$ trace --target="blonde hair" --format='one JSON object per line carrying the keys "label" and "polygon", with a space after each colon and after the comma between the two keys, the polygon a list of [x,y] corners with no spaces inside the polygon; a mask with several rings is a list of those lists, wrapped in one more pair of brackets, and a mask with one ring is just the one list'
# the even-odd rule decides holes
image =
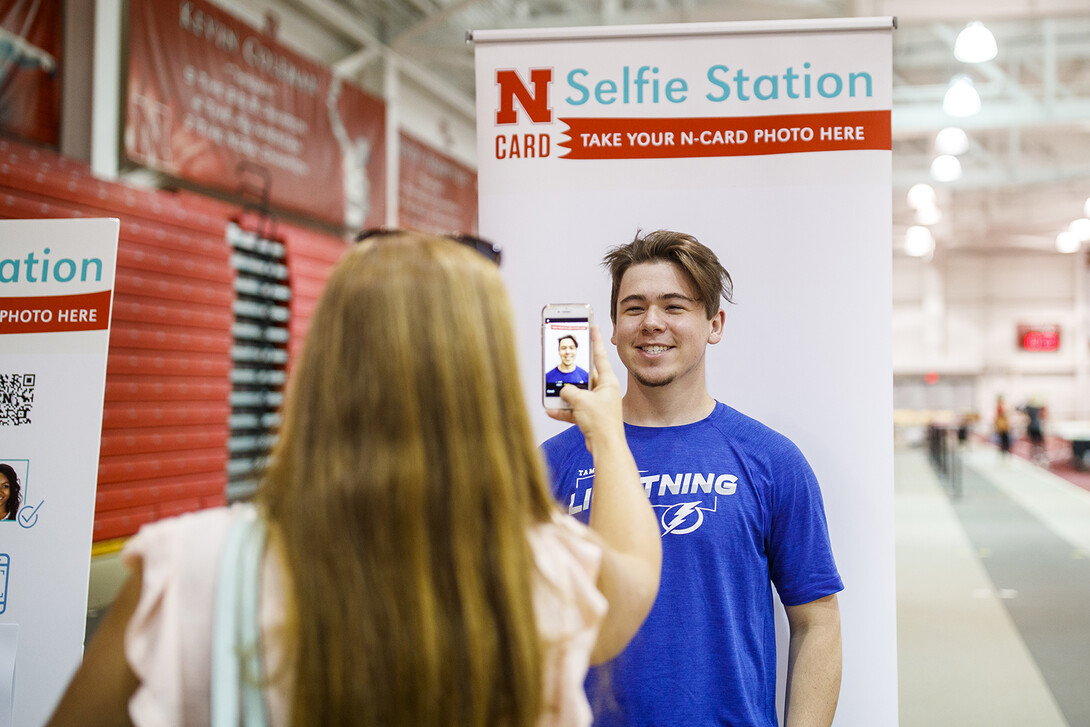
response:
{"label": "blonde hair", "polygon": [[402,230],[368,238],[337,264],[318,305],[293,376],[279,443],[258,497],[287,564],[294,612],[288,645],[294,661],[293,725],[532,725],[542,711],[542,652],[531,599],[535,572],[526,528],[549,518],[554,508],[520,391],[510,307],[496,266],[474,251],[442,238]]}

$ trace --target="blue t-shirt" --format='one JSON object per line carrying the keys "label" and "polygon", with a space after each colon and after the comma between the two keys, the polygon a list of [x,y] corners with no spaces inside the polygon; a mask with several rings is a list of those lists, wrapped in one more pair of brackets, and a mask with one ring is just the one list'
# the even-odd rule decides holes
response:
{"label": "blue t-shirt", "polygon": [[[843,586],[832,555],[822,500],[816,477],[798,448],[785,436],[719,402],[708,418],[690,425],[660,428],[625,425],[627,439],[659,522],[663,540],[663,563],[660,590],[649,616],[628,647],[613,662],[591,671],[586,684],[597,725],[733,725],[739,727],[774,727],[777,723],[775,700],[776,654],[772,583],[785,605],[800,605],[840,591]],[[553,475],[554,495],[570,513],[586,522],[592,501],[593,465],[580,431],[574,426],[544,443],[543,450]]]}
{"label": "blue t-shirt", "polygon": [[545,380],[549,383],[560,383],[587,384],[589,380],[588,372],[577,366],[570,372],[561,372],[558,366],[546,373]]}

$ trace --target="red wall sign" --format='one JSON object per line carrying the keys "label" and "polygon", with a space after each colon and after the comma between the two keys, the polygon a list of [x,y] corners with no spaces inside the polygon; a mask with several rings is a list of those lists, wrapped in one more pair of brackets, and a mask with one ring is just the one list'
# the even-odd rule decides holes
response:
{"label": "red wall sign", "polygon": [[402,226],[437,233],[461,232],[475,234],[477,230],[477,175],[475,171],[402,132],[400,137],[399,222]]}
{"label": "red wall sign", "polygon": [[1058,350],[1060,341],[1060,327],[1056,325],[1036,326],[1018,325],[1018,344],[1021,349],[1033,352],[1054,352]]}
{"label": "red wall sign", "polygon": [[332,76],[331,72],[202,0],[130,0],[130,57],[126,104],[125,151],[130,159],[163,173],[217,189],[238,193],[241,184],[253,189],[268,184],[272,204],[354,229],[382,224],[385,217],[385,103]]}

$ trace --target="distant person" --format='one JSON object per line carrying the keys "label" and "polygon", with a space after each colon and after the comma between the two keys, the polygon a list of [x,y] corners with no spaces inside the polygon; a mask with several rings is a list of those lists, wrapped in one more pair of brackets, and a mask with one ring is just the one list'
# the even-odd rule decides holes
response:
{"label": "distant person", "polygon": [[1031,452],[1030,457],[1031,461],[1046,468],[1050,467],[1050,459],[1045,445],[1043,427],[1042,423],[1046,413],[1046,409],[1042,399],[1036,396],[1030,399],[1021,409],[1027,418],[1026,433],[1030,443]]}
{"label": "distant person", "polygon": [[559,727],[590,725],[591,713],[582,688],[589,663],[602,663],[623,649],[651,607],[658,585],[662,545],[623,432],[620,388],[596,329],[591,332],[596,376],[589,391],[566,386],[560,395],[572,408],[557,417],[577,424],[592,446],[599,487],[589,529],[561,512],[552,500],[519,385],[513,317],[497,267],[472,249],[440,237],[402,231],[375,232],[344,255],[324,288],[291,380],[279,440],[254,504],[208,510],[147,525],[126,545],[122,558],[133,569],[49,725],[209,725],[212,699],[225,694],[268,714],[241,722],[235,709],[223,708],[229,724]]}
{"label": "distant person", "polygon": [[[604,261],[612,276],[611,312],[614,345],[629,377],[623,402],[626,432],[647,493],[659,517],[663,543],[662,588],[649,617],[626,651],[602,670],[593,670],[588,685],[598,727],[729,725],[751,727],[776,725],[777,651],[773,586],[784,604],[790,631],[785,725],[829,725],[833,721],[841,680],[841,631],[837,593],[844,588],[833,558],[819,484],[801,451],[784,436],[715,399],[708,393],[705,369],[706,347],[720,342],[726,318],[720,300],[731,301],[731,279],[713,251],[691,236],[661,229],[610,250]],[[593,518],[600,505],[597,476],[584,435],[572,427],[542,445],[554,476],[554,495],[572,511]]]}
{"label": "distant person", "polygon": [[966,411],[961,414],[958,421],[956,434],[958,443],[961,448],[967,446],[972,428],[978,417],[977,412]]}
{"label": "distant person", "polygon": [[1010,421],[1006,409],[1003,396],[997,397],[996,411],[993,426],[997,437],[1000,450],[1004,457],[1009,456],[1011,451]]}
{"label": "distant person", "polygon": [[560,361],[559,365],[548,372],[545,377],[547,383],[571,383],[585,388],[589,384],[590,378],[588,372],[575,364],[578,346],[578,342],[573,335],[564,335],[558,341],[558,350]]}
{"label": "distant person", "polygon": [[0,463],[0,520],[16,520],[19,507],[21,503],[21,486],[14,468],[5,463]]}

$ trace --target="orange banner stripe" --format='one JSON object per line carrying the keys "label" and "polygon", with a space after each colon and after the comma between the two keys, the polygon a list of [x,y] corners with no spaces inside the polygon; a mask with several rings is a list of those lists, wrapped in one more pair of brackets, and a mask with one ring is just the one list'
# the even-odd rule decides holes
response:
{"label": "orange banner stripe", "polygon": [[108,329],[111,290],[92,293],[56,296],[0,297],[0,335],[9,334],[102,330]]}
{"label": "orange banner stripe", "polygon": [[813,114],[743,117],[655,118],[561,118],[568,127],[566,138],[559,146],[568,149],[563,159],[630,159],[741,156],[848,150],[891,150],[890,110]]}

